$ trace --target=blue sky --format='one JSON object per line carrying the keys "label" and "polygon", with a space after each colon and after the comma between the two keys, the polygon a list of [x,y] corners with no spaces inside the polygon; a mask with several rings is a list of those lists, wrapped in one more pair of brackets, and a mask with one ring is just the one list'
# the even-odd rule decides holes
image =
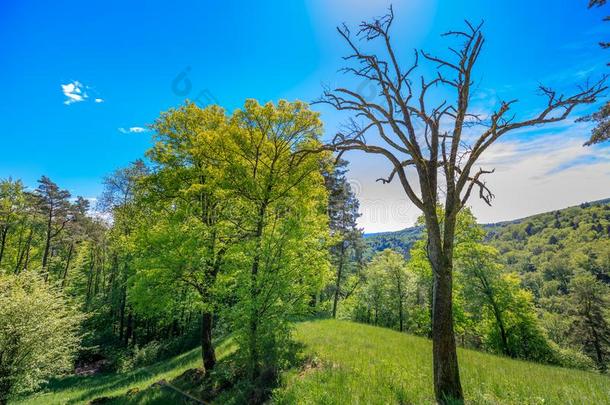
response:
{"label": "blue sky", "polygon": [[[194,1],[154,2],[71,2],[2,2],[0,6],[0,85],[4,91],[0,103],[2,113],[0,177],[22,178],[31,187],[43,173],[76,195],[95,197],[101,192],[101,177],[143,155],[150,144],[150,132],[136,132],[154,120],[159,112],[180,104],[186,97],[203,103],[216,102],[231,110],[240,106],[247,97],[265,101],[283,98],[311,101],[320,95],[323,84],[355,83],[337,72],[346,50],[334,28],[343,21],[353,25],[360,20],[384,13],[390,1],[309,0],[305,1],[233,2]],[[601,22],[608,9],[587,10],[585,0],[545,1],[393,1],[396,17],[393,34],[400,58],[407,64],[415,47],[441,54],[448,43],[438,35],[451,28],[462,28],[464,18],[477,22],[485,19],[486,42],[475,76],[478,83],[473,103],[482,110],[491,110],[500,98],[519,98],[518,113],[525,116],[543,101],[534,94],[538,82],[569,90],[576,83],[602,75],[610,55],[596,46],[607,35],[610,24]],[[489,157],[489,163],[500,167],[498,178],[490,178],[490,183],[497,187],[498,203],[492,211],[474,202],[475,213],[484,221],[507,219],[609,195],[610,165],[607,148],[577,149],[587,136],[588,126],[570,124],[510,136]],[[416,213],[395,185],[381,186],[373,181],[388,170],[384,162],[356,154],[347,157],[352,161],[351,178],[367,211],[360,223],[368,231],[399,229],[413,222]],[[343,118],[327,108],[316,106],[321,112],[330,135]],[[560,186],[565,180],[588,184],[567,194]],[[524,169],[527,182],[521,190],[510,181]],[[543,193],[527,202],[515,200],[531,190]],[[529,166],[543,158],[533,175]]]}

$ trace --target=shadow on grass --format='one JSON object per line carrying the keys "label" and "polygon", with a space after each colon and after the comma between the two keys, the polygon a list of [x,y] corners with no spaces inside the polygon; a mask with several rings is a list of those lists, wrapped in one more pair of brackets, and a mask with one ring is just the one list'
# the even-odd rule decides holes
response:
{"label": "shadow on grass", "polygon": [[154,384],[141,390],[128,391],[108,399],[104,404],[203,404],[216,403],[225,405],[250,404],[266,404],[271,397],[274,389],[280,386],[281,379],[280,374],[287,369],[301,369],[309,359],[304,356],[304,345],[298,342],[292,342],[287,347],[282,357],[284,366],[284,370],[263,367],[258,378],[253,381],[249,380],[237,353],[233,352],[223,356],[214,369],[208,374],[204,374],[201,369],[190,369],[162,385]]}
{"label": "shadow on grass", "polygon": [[69,404],[76,403],[81,403],[106,395],[110,392],[128,388],[133,385],[150,379],[154,379],[161,374],[186,366],[197,361],[200,355],[199,349],[193,349],[193,350],[168,360],[160,362],[150,366],[141,368],[130,372],[114,374],[105,374],[90,376],[71,376],[50,381],[44,392],[44,396],[55,394],[59,394],[63,391],[76,389],[83,392],[82,394],[72,398],[65,403]]}

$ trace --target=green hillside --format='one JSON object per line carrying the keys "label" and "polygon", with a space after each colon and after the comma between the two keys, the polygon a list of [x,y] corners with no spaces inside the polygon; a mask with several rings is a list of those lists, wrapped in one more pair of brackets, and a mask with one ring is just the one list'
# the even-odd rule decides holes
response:
{"label": "green hillside", "polygon": [[[342,321],[323,320],[300,323],[296,326],[295,337],[302,345],[306,360],[299,366],[283,374],[282,386],[276,389],[272,401],[281,404],[342,404],[349,403],[372,404],[421,404],[432,403],[431,346],[428,340],[381,328]],[[594,373],[547,366],[500,357],[469,350],[459,350],[465,396],[471,404],[610,404],[610,378]],[[71,377],[53,382],[43,394],[24,400],[21,404],[67,404],[86,403],[96,398],[108,397],[104,403],[135,404],[195,403],[175,389],[196,395],[198,391],[183,378],[174,379],[190,368],[200,365],[199,350],[194,350],[162,363],[128,373],[85,377]],[[233,349],[228,341],[219,346],[220,361],[226,361]],[[177,389],[152,384],[161,380],[167,381]],[[215,403],[230,403],[232,398],[225,395]]]}
{"label": "green hillside", "polygon": [[[502,253],[506,253],[510,250],[514,249],[536,253],[535,246],[528,245],[528,241],[537,235],[543,235],[549,238],[555,232],[558,239],[566,239],[573,231],[593,232],[580,240],[603,238],[607,241],[610,234],[610,198],[597,201],[590,202],[554,211],[538,214],[523,218],[495,223],[483,224],[484,229],[488,232],[488,239],[490,243],[501,248]],[[415,226],[392,232],[383,232],[371,234],[365,234],[365,241],[368,249],[367,257],[389,248],[397,251],[408,257],[410,249],[416,241],[422,237],[423,227]],[[552,230],[564,229],[566,232],[556,232]],[[511,246],[505,242],[514,242]]]}

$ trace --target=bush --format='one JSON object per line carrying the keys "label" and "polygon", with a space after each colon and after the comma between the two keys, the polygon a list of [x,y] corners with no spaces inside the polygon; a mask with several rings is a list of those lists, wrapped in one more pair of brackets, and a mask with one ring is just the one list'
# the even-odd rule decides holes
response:
{"label": "bush", "polygon": [[83,316],[67,303],[61,292],[50,286],[38,277],[29,273],[23,273],[19,275],[0,275],[0,403],[7,403],[9,396],[33,390],[51,376],[72,370],[73,358],[80,345],[80,338],[78,331]]}
{"label": "bush", "polygon": [[112,346],[103,348],[101,356],[107,360],[107,365],[104,371],[124,372],[132,370],[136,368],[150,365],[185,352],[199,345],[199,327],[194,327],[182,336],[160,341],[155,340],[142,344],[138,344],[128,347],[122,347]]}
{"label": "bush", "polygon": [[574,350],[565,348],[561,348],[557,346],[554,348],[556,354],[557,364],[562,366],[567,367],[584,370],[595,370],[595,364],[592,359],[581,352]]}

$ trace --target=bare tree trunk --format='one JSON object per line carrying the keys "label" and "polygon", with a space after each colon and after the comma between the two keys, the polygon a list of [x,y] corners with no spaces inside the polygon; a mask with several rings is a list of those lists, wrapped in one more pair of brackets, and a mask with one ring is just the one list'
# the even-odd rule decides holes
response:
{"label": "bare tree trunk", "polygon": [[343,267],[344,263],[345,247],[345,241],[342,241],[341,243],[340,260],[337,269],[335,288],[332,313],[333,318],[336,318],[337,307],[340,294],[340,289]]}
{"label": "bare tree trunk", "polygon": [[49,254],[50,250],[51,242],[52,211],[50,212],[47,224],[46,234],[45,241],[45,245],[42,260],[42,270],[44,277],[45,282],[48,281],[48,276],[49,276],[47,267]]}
{"label": "bare tree trunk", "polygon": [[398,289],[399,297],[399,302],[398,300],[399,308],[399,331],[403,333],[404,327],[404,315],[403,304],[402,293],[402,289],[399,281],[399,291]]}
{"label": "bare tree trunk", "polygon": [[433,365],[435,394],[437,401],[441,404],[463,403],[463,396],[459,373],[456,344],[453,326],[452,289],[452,260],[439,250],[440,238],[436,242],[430,241],[429,246],[429,258],[434,272],[432,334],[433,348]]}
{"label": "bare tree trunk", "polygon": [[1,233],[0,248],[0,263],[1,265],[4,254],[7,236],[9,228],[8,226],[4,226]]}
{"label": "bare tree trunk", "polygon": [[120,302],[119,323],[119,341],[122,342],[124,334],[125,318],[126,296],[126,290],[123,288],[121,292]]}
{"label": "bare tree trunk", "polygon": [[132,338],[133,332],[133,317],[132,312],[133,311],[129,310],[127,320],[127,326],[124,339],[124,344],[126,347],[129,343],[130,338]]}
{"label": "bare tree trunk", "polygon": [[256,231],[255,236],[256,240],[255,255],[252,263],[251,272],[251,284],[250,288],[251,310],[249,322],[249,375],[251,380],[257,379],[260,371],[259,366],[258,337],[258,309],[256,304],[258,299],[259,292],[258,281],[258,273],[260,264],[262,244],[262,240],[267,203],[263,202],[260,207],[258,215]]}
{"label": "bare tree trunk", "polygon": [[23,250],[24,243],[24,227],[20,227],[19,234],[19,236],[17,244],[17,249],[15,262],[14,273],[18,275],[20,268],[23,258],[24,254],[24,248]]}
{"label": "bare tree trunk", "polygon": [[600,343],[600,339],[598,334],[592,321],[588,315],[587,318],[589,320],[592,339],[593,345],[595,349],[596,355],[596,361],[598,368],[602,371],[606,371],[606,365],[604,361],[603,351]]}
{"label": "bare tree trunk", "polygon": [[74,247],[74,246],[73,242],[72,244],[71,242],[68,254],[67,261],[65,266],[64,273],[62,279],[61,288],[63,289],[65,286],[67,278],[67,276],[71,260]]}
{"label": "bare tree trunk", "polygon": [[213,317],[212,313],[205,311],[202,312],[201,333],[201,339],[202,357],[204,369],[206,373],[213,369],[216,363],[216,358],[214,348],[212,344],[212,339]]}
{"label": "bare tree trunk", "polygon": [[512,354],[509,348],[507,336],[502,315],[493,297],[491,295],[489,298],[491,302],[494,314],[500,333],[503,354],[512,358]]}
{"label": "bare tree trunk", "polygon": [[30,257],[31,245],[32,240],[33,236],[33,230],[34,229],[30,228],[30,232],[26,245],[25,251],[25,255],[23,269],[24,271],[28,269]]}

